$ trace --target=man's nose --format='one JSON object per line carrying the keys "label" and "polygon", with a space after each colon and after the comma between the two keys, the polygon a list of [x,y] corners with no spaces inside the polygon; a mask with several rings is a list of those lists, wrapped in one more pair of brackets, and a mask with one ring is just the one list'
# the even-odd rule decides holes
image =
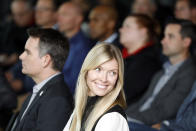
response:
{"label": "man's nose", "polygon": [[20,60],[22,60],[24,53],[24,51],[19,57]]}
{"label": "man's nose", "polygon": [[164,37],[161,41],[162,46],[164,43],[165,45],[165,39]]}

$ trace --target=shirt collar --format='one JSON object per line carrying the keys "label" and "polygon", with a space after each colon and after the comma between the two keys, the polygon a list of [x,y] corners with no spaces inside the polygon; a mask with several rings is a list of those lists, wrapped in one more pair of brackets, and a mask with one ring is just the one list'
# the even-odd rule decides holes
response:
{"label": "shirt collar", "polygon": [[[107,43],[111,43],[117,38],[118,34],[116,33],[114,33],[105,40],[103,42]],[[101,42],[102,41],[98,41],[97,44]]]}
{"label": "shirt collar", "polygon": [[164,63],[163,67],[166,73],[169,72],[171,72],[173,70],[174,71],[178,70],[178,68],[185,62],[183,61],[176,64],[172,65],[170,61],[168,61]]}

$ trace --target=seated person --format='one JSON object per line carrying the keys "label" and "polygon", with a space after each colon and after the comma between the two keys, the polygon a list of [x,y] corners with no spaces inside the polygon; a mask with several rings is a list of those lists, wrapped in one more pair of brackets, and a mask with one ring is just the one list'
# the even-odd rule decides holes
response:
{"label": "seated person", "polygon": [[126,19],[125,18],[123,25],[120,29],[120,41],[124,48],[123,48],[122,52],[125,64],[124,83],[124,89],[128,106],[132,104],[134,102],[139,100],[147,89],[148,89],[150,82],[153,76],[157,71],[161,69],[161,63],[159,58],[160,54],[156,49],[157,36],[159,33],[156,29],[160,27],[156,25],[153,19],[152,20],[149,16],[138,14],[134,14],[127,16]]}
{"label": "seated person", "polygon": [[13,18],[10,22],[6,23],[0,27],[0,66],[5,70],[9,69],[12,66],[18,61],[18,57],[20,53],[22,53],[26,41],[28,37],[26,30],[30,27],[34,26],[34,11],[32,5],[26,0],[12,0],[12,2],[10,6],[11,7],[10,9],[12,14],[12,18]]}
{"label": "seated person", "polygon": [[92,48],[93,44],[90,43],[90,40],[81,29],[81,25],[83,21],[84,17],[83,11],[79,5],[71,1],[67,2],[65,2],[59,7],[58,12],[58,19],[57,21],[59,28],[58,28],[61,33],[65,35],[64,36],[68,38],[69,42],[69,54],[67,59],[65,63],[63,68],[64,80],[67,84],[70,89],[71,93],[74,94],[78,76],[79,73],[83,62],[89,50]]}
{"label": "seated person", "polygon": [[112,44],[100,43],[95,46],[87,55],[82,66],[78,80],[77,89],[76,87],[75,107],[73,112],[63,131],[129,131],[128,123],[127,122],[126,115],[124,111],[126,104],[123,88],[123,75],[124,69],[122,56],[120,50]]}
{"label": "seated person", "polygon": [[[196,120],[195,116],[196,110],[196,83],[195,81],[191,91],[180,107],[177,114],[176,118],[172,120],[166,120],[161,123],[160,131],[192,131],[196,130]],[[133,123],[129,123],[130,130],[135,131],[157,131],[157,130],[145,125],[141,124]]]}
{"label": "seated person", "polygon": [[196,73],[195,66],[191,58],[191,54],[190,50],[195,40],[196,33],[194,25],[190,21],[186,20],[174,20],[169,22],[166,26],[164,33],[165,35],[162,41],[163,50],[163,54],[164,54],[168,57],[168,61],[164,65],[164,69],[158,72],[153,78],[149,87],[147,91],[141,99],[132,105],[129,106],[126,111],[129,121],[134,122],[142,123],[147,125],[151,125],[162,122],[164,120],[170,119],[174,119],[180,106],[189,93],[191,89],[196,77]]}
{"label": "seated person", "polygon": [[117,31],[116,31],[118,23],[119,23],[118,18],[118,13],[115,8],[111,7],[113,6],[103,5],[98,5],[90,11],[89,18],[90,36],[92,40],[96,42],[96,44],[103,42],[110,43],[114,44],[115,45],[120,48],[122,48],[122,47],[119,42],[119,35]]}
{"label": "seated person", "polygon": [[11,88],[8,82],[6,81],[5,76],[4,76],[2,71],[0,69],[0,128],[3,128],[4,129],[7,125],[9,121],[9,120],[11,117],[13,109],[15,109],[17,105],[17,100],[16,96],[14,92]]}

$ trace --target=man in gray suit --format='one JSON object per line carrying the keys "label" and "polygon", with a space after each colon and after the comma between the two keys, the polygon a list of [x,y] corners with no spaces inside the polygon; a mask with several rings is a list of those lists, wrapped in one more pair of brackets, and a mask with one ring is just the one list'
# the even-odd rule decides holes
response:
{"label": "man in gray suit", "polygon": [[166,26],[164,34],[165,36],[161,42],[163,47],[163,54],[168,57],[168,61],[163,64],[163,70],[159,71],[153,78],[149,88],[141,99],[134,104],[129,106],[126,111],[128,118],[129,122],[144,123],[142,124],[151,125],[162,122],[163,120],[174,119],[176,116],[178,110],[183,101],[190,91],[192,86],[195,79],[196,73],[195,69],[191,55],[190,49],[192,49],[193,43],[196,35],[194,30],[193,25],[190,21],[184,20],[174,20],[169,22]]}

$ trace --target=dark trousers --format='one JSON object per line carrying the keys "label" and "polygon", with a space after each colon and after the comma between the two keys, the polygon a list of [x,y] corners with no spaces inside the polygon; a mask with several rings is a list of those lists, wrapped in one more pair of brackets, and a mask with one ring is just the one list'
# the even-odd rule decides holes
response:
{"label": "dark trousers", "polygon": [[128,122],[130,131],[159,131],[155,129],[150,127],[151,126],[143,125],[145,124],[140,124],[132,122]]}

